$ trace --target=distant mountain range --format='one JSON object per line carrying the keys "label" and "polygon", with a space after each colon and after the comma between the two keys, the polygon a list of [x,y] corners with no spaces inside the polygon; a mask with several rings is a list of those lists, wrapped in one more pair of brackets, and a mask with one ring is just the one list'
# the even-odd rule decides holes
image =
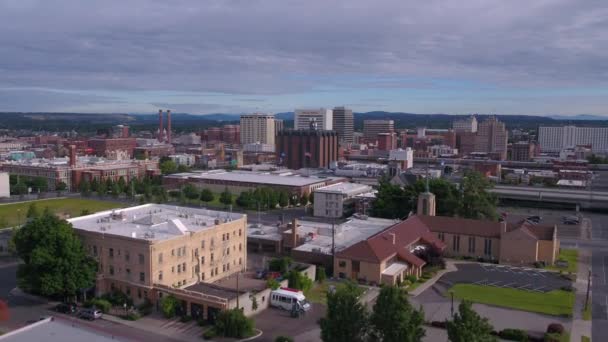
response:
{"label": "distant mountain range", "polygon": [[[97,114],[69,113],[27,113],[5,112],[0,114],[0,128],[9,129],[23,129],[57,131],[73,130],[87,132],[93,132],[98,129],[107,128],[112,125],[121,124],[128,124],[135,130],[155,130],[157,126],[158,114],[141,114],[101,113]],[[414,128],[418,127],[439,128],[449,128],[454,120],[468,115],[428,114],[420,114],[396,112],[372,111],[374,112],[355,113],[355,128],[362,129],[364,119],[394,119],[396,128]],[[540,125],[560,125],[569,124],[589,126],[608,126],[608,118],[600,116],[583,114],[584,115],[561,116],[495,115],[510,128],[534,128]],[[241,114],[225,113],[218,113],[203,115],[197,115],[186,113],[172,113],[172,126],[175,130],[184,131],[197,131],[212,126],[238,122]],[[290,127],[294,112],[283,112],[275,114],[276,118],[286,120],[286,126]],[[477,120],[483,120],[491,115],[479,114]]]}

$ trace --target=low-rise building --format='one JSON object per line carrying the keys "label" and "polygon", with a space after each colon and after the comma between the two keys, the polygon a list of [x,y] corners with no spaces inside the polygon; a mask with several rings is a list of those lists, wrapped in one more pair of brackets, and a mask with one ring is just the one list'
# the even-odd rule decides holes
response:
{"label": "low-rise building", "polygon": [[196,163],[196,156],[192,154],[172,154],[174,155],[169,155],[169,158],[178,165],[184,165],[190,167],[194,166]]}
{"label": "low-rise building", "polygon": [[357,196],[360,195],[373,192],[371,186],[355,183],[345,183],[339,183],[316,189],[313,194],[314,196],[314,216],[331,218],[350,217],[355,211],[355,207],[357,200]]}
{"label": "low-rise building", "polygon": [[0,198],[6,198],[10,197],[10,178],[8,173],[4,172],[0,172]]}
{"label": "low-rise building", "polygon": [[246,215],[242,214],[164,205],[148,204],[124,209],[107,211],[68,220],[80,238],[87,253],[97,261],[99,266],[96,282],[97,296],[116,290],[123,292],[137,303],[147,299],[154,303],[170,293],[183,301],[188,314],[197,314],[207,318],[217,312],[235,306],[233,301],[244,293],[232,291],[213,283],[244,270],[247,264],[246,239]]}

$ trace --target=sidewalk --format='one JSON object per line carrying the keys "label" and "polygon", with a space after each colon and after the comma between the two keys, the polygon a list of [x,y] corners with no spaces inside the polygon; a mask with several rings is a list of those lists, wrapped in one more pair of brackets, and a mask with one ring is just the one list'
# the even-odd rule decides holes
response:
{"label": "sidewalk", "polygon": [[[583,320],[583,309],[584,309],[586,293],[588,284],[588,273],[591,266],[590,262],[591,260],[591,254],[589,250],[585,249],[579,249],[578,269],[577,274],[577,280],[573,285],[575,289],[575,299],[571,335],[571,341],[581,341],[581,337],[584,336],[591,337],[592,331],[592,321],[587,321]],[[592,302],[590,293],[589,306]]]}
{"label": "sidewalk", "polygon": [[467,262],[465,261],[445,260],[446,265],[445,269],[438,272],[431,278],[410,292],[408,290],[408,294],[413,297],[415,297],[419,295],[432,286],[446,273],[456,271],[457,269],[455,262],[462,263]]}

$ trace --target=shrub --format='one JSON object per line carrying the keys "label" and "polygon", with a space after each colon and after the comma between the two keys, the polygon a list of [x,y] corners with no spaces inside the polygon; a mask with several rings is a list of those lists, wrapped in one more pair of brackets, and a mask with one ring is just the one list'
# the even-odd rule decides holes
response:
{"label": "shrub", "polygon": [[160,303],[161,309],[165,318],[170,318],[174,317],[176,313],[180,303],[179,302],[174,296],[170,295],[167,296],[162,298]]}
{"label": "shrub", "polygon": [[546,333],[544,337],[544,342],[561,342],[562,340],[562,335],[557,333]]}
{"label": "shrub", "polygon": [[129,312],[129,313],[125,315],[122,315],[119,317],[125,320],[131,321],[135,321],[141,318],[141,315],[136,312]]}
{"label": "shrub", "polygon": [[121,291],[115,290],[114,291],[107,293],[102,296],[102,298],[107,300],[108,301],[114,306],[118,306],[122,307],[126,302],[127,306],[132,306],[133,302],[131,298]]}
{"label": "shrub", "polygon": [[499,337],[506,340],[522,342],[526,342],[528,341],[528,337],[526,332],[522,330],[518,329],[504,329],[499,332]]}
{"label": "shrub", "polygon": [[217,336],[216,332],[214,328],[211,328],[209,329],[203,333],[202,337],[204,338],[202,339],[208,340],[212,339]]}
{"label": "shrub", "polygon": [[138,306],[138,311],[144,316],[149,315],[153,310],[153,305],[149,299],[147,297],[142,304]]}
{"label": "shrub", "polygon": [[180,322],[185,323],[190,322],[192,319],[193,318],[189,315],[185,315],[180,317]]}
{"label": "shrub", "polygon": [[432,321],[431,324],[432,327],[440,328],[442,329],[446,329],[447,327],[447,322],[445,321]]}
{"label": "shrub", "polygon": [[417,277],[414,275],[409,275],[405,278],[412,283],[415,283],[417,281]]}
{"label": "shrub", "polygon": [[291,337],[283,336],[279,336],[275,338],[274,342],[292,342],[294,341]]}
{"label": "shrub", "polygon": [[278,258],[272,259],[269,263],[269,270],[271,271],[283,273],[287,272],[292,263],[292,259],[288,257],[281,257],[283,258]]}
{"label": "shrub", "polygon": [[84,306],[87,308],[94,307],[100,310],[104,313],[108,313],[112,306],[112,305],[109,301],[101,298],[94,298],[84,303]]}
{"label": "shrub", "polygon": [[220,336],[227,337],[242,338],[250,336],[253,334],[253,320],[246,317],[241,309],[235,308],[236,309],[224,310],[218,314],[215,324],[215,333]]}
{"label": "shrub", "polygon": [[280,283],[275,279],[273,278],[269,279],[266,281],[267,287],[272,288],[270,289],[275,290],[279,288],[280,287]]}
{"label": "shrub", "polygon": [[317,268],[316,275],[317,281],[322,284],[326,279],[326,272],[324,267],[321,266]]}
{"label": "shrub", "polygon": [[546,332],[549,334],[551,334],[555,333],[560,335],[564,333],[565,331],[565,329],[563,325],[559,323],[553,323],[549,324]]}
{"label": "shrub", "polygon": [[296,270],[292,270],[287,274],[288,282],[288,287],[304,291],[308,291],[312,286],[312,280],[305,275],[301,273]]}

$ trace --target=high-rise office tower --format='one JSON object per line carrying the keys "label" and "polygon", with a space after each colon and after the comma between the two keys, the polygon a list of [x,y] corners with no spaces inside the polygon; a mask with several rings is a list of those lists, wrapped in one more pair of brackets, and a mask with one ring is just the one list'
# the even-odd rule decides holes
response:
{"label": "high-rise office tower", "polygon": [[284,120],[279,119],[275,119],[275,134],[277,134],[284,129]]}
{"label": "high-rise office tower", "polygon": [[344,107],[335,107],[333,110],[333,130],[338,133],[339,141],[342,143],[353,143],[354,119],[352,110]]}
{"label": "high-rise office tower", "polygon": [[364,126],[363,128],[364,138],[370,141],[375,141],[380,133],[394,133],[394,120],[364,120]]}
{"label": "high-rise office tower", "polygon": [[496,117],[491,117],[480,123],[478,127],[477,135],[475,141],[475,152],[485,152],[495,154],[499,157],[500,160],[505,160],[507,155],[507,146],[508,136],[507,131],[503,122],[498,121]]}
{"label": "high-rise office tower", "polygon": [[242,115],[240,119],[240,144],[250,144],[257,143],[273,145],[275,144],[275,122],[274,115],[259,113],[253,113],[255,114]]}
{"label": "high-rise office tower", "polygon": [[538,132],[538,140],[542,152],[558,152],[566,148],[571,148],[580,145],[591,145],[591,149],[593,153],[608,153],[608,127],[587,127],[565,126],[540,126]]}
{"label": "high-rise office tower", "polygon": [[294,130],[305,130],[309,129],[310,123],[313,119],[316,120],[317,125],[319,130],[333,130],[333,119],[332,110],[323,108],[317,109],[296,109],[294,116]]}
{"label": "high-rise office tower", "polygon": [[456,133],[476,133],[478,129],[478,124],[477,120],[475,116],[471,116],[453,121],[453,128]]}
{"label": "high-rise office tower", "polygon": [[308,129],[300,130],[283,130],[277,134],[276,147],[276,158],[278,166],[284,166],[291,169],[310,168],[325,168],[329,167],[330,163],[338,160],[338,134],[334,131],[320,130],[314,119]]}

